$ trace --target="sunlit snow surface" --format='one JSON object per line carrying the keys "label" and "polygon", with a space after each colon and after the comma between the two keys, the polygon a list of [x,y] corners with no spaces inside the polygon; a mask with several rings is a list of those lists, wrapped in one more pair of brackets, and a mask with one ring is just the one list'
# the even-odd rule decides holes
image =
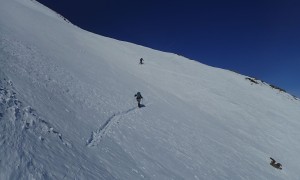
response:
{"label": "sunlit snow surface", "polygon": [[[248,77],[224,70],[207,66],[174,54],[159,51],[93,34],[71,24],[59,15],[37,2],[29,0],[1,0],[0,5],[0,179],[121,179],[125,180],[144,179],[162,180],[166,179],[243,180],[261,180],[272,179],[295,180],[300,179],[300,101],[294,97],[271,87],[266,83],[257,80],[251,81]],[[143,108],[138,108],[134,95],[139,90],[143,96]],[[270,161],[271,156],[283,165],[283,170],[278,170],[269,165]],[[145,61],[144,65],[137,64],[142,56]]]}

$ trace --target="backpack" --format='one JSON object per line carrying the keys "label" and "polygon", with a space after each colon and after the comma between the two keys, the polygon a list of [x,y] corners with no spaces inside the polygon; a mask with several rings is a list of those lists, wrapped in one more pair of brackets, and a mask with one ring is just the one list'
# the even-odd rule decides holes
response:
{"label": "backpack", "polygon": [[141,99],[142,97],[140,92],[136,92],[138,93],[134,96],[138,98],[136,99]]}

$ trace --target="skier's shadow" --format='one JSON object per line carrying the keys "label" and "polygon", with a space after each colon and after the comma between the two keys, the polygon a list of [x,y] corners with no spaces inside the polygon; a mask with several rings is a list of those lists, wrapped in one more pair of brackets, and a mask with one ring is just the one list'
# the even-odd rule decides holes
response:
{"label": "skier's shadow", "polygon": [[146,107],[144,104],[140,104],[139,108],[141,108]]}

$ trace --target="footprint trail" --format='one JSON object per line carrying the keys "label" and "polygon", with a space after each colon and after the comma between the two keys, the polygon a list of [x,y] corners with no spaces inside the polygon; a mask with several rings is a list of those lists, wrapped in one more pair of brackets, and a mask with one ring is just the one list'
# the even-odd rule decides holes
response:
{"label": "footprint trail", "polygon": [[105,136],[109,130],[112,126],[114,124],[118,121],[118,119],[124,115],[125,115],[137,109],[137,107],[135,107],[128,110],[121,112],[113,114],[113,115],[106,120],[106,122],[95,131],[92,132],[90,138],[88,140],[86,145],[89,147],[97,146]]}

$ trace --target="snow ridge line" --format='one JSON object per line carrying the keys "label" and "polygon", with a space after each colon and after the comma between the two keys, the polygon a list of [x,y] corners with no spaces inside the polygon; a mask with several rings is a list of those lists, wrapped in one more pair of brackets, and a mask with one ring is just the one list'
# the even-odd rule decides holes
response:
{"label": "snow ridge line", "polygon": [[125,115],[134,110],[138,108],[136,107],[135,107],[128,110],[121,112],[113,114],[113,115],[106,120],[106,122],[95,131],[92,132],[90,137],[87,141],[86,145],[89,147],[92,147],[98,145],[105,136],[112,125],[117,120],[115,119],[119,119],[119,117]]}
{"label": "snow ridge line", "polygon": [[17,122],[21,122],[22,123],[21,128],[22,132],[23,130],[28,131],[32,131],[36,133],[36,134],[40,134],[39,139],[40,140],[44,142],[45,138],[41,136],[46,133],[50,133],[58,137],[62,143],[68,147],[72,147],[73,146],[62,137],[62,134],[55,130],[54,129],[51,124],[43,119],[37,115],[36,111],[31,107],[29,106],[23,107],[23,103],[16,98],[16,94],[17,94],[14,90],[13,84],[12,81],[8,80],[4,78],[4,80],[0,79],[0,120],[5,116],[9,116],[12,121],[13,125]]}

